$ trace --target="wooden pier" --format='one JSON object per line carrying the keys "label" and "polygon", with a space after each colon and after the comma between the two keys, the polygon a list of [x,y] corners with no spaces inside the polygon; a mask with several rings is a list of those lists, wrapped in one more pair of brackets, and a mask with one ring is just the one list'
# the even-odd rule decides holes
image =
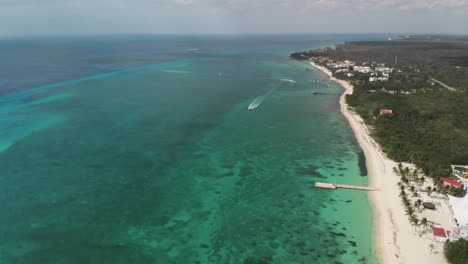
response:
{"label": "wooden pier", "polygon": [[378,189],[374,188],[365,186],[344,185],[340,184],[336,184],[320,182],[316,182],[315,184],[315,188],[333,189],[334,190],[339,188],[346,189],[358,190],[369,191],[375,191]]}

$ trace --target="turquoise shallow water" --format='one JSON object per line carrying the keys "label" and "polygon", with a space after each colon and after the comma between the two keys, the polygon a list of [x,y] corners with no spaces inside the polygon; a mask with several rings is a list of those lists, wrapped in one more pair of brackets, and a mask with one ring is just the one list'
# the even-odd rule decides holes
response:
{"label": "turquoise shallow water", "polygon": [[[0,211],[0,263],[374,263],[371,240],[372,222],[366,193],[346,190],[330,191],[313,189],[314,181],[321,181],[365,185],[367,180],[365,169],[359,167],[359,149],[345,119],[339,114],[338,99],[342,89],[304,64],[289,60],[286,52],[264,53],[250,50],[175,59],[176,60],[47,85],[2,96],[0,110],[0,200],[4,201]],[[248,111],[247,107],[259,97],[257,109]]]}

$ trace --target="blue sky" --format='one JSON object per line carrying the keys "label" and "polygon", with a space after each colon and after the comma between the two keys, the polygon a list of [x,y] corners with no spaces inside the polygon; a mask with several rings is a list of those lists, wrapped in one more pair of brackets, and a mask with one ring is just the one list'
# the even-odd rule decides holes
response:
{"label": "blue sky", "polygon": [[468,34],[468,0],[40,0],[0,0],[0,35],[87,34],[150,33],[331,33],[370,33],[375,32],[408,33],[437,33]]}

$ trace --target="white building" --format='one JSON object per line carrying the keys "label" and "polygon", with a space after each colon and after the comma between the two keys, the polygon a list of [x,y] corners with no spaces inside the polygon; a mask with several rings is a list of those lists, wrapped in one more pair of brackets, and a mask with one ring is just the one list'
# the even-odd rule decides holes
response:
{"label": "white building", "polygon": [[381,72],[389,73],[393,72],[393,68],[386,67],[380,66],[379,66],[375,68],[376,71]]}
{"label": "white building", "polygon": [[468,186],[468,166],[466,165],[451,165],[452,170],[454,175],[459,179],[465,187],[466,189]]}
{"label": "white building", "polygon": [[336,73],[345,72],[349,72],[349,69],[345,68],[341,69],[340,69],[336,71]]}
{"label": "white building", "polygon": [[369,82],[380,81],[384,82],[388,81],[388,77],[384,76],[382,77],[369,77]]}
{"label": "white building", "polygon": [[354,65],[353,70],[361,73],[372,73],[373,71],[370,67],[366,66],[355,66]]}
{"label": "white building", "polygon": [[340,61],[336,62],[333,68],[345,69],[347,69],[355,64],[351,63],[353,62],[347,61],[343,61],[345,62]]}
{"label": "white building", "polygon": [[353,66],[357,63],[354,61],[345,60],[344,62],[349,65],[352,66]]}
{"label": "white building", "polygon": [[454,229],[454,233],[458,233],[459,236],[467,238],[468,236],[468,196],[466,196],[462,198],[454,197],[449,195],[449,202],[451,207],[454,214],[454,217],[457,221],[458,225],[459,226]]}

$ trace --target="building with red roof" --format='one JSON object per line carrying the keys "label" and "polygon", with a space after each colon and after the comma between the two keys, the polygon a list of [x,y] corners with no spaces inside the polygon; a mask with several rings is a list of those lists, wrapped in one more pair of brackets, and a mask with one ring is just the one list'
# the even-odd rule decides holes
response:
{"label": "building with red roof", "polygon": [[432,228],[432,232],[436,240],[436,241],[441,242],[445,242],[448,238],[447,239],[447,234],[444,228],[440,227],[433,226]]}
{"label": "building with red roof", "polygon": [[461,188],[462,184],[461,182],[455,179],[449,178],[441,178],[442,181],[444,186],[452,186],[456,188]]}
{"label": "building with red roof", "polygon": [[391,116],[393,115],[393,111],[390,109],[380,109],[380,114],[383,115],[391,115]]}

